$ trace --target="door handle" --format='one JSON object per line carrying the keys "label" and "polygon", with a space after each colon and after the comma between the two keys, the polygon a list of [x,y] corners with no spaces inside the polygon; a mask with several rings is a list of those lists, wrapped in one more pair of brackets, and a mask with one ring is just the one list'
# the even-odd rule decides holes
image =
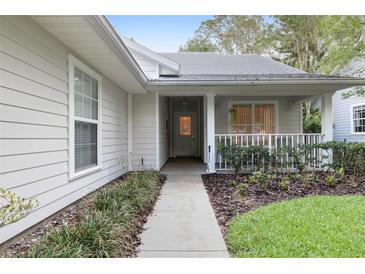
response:
{"label": "door handle", "polygon": [[192,139],[194,143],[195,141],[195,136],[193,134]]}

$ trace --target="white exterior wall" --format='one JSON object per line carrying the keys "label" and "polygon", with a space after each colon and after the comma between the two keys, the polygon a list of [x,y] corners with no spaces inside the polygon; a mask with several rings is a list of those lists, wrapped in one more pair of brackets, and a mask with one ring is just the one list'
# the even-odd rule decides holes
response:
{"label": "white exterior wall", "polygon": [[159,158],[159,162],[160,168],[165,164],[169,157],[169,132],[166,131],[166,126],[165,122],[168,117],[169,110],[169,106],[167,97],[159,97]]}
{"label": "white exterior wall", "polygon": [[224,134],[229,133],[229,118],[228,105],[230,101],[238,101],[242,102],[247,101],[252,101],[256,102],[263,101],[278,101],[278,122],[279,124],[278,133],[302,133],[302,125],[301,106],[297,103],[293,103],[294,101],[293,97],[286,97],[262,96],[258,97],[246,96],[215,96],[215,130],[217,134]]}
{"label": "white exterior wall", "polygon": [[332,98],[333,120],[333,140],[338,141],[343,141],[346,139],[347,142],[365,142],[365,134],[352,134],[351,124],[352,124],[351,110],[353,105],[363,103],[365,103],[365,99],[362,97],[352,97],[344,99],[341,95],[345,92],[347,92],[351,89],[345,89],[347,90],[338,91],[334,94]]}
{"label": "white exterior wall", "polygon": [[[146,169],[156,169],[156,136],[155,117],[156,119],[155,110],[155,94],[148,94],[140,95],[134,94],[133,97],[132,115],[133,119],[133,124],[132,128],[133,136],[132,147],[133,169],[137,170]],[[142,158],[143,160],[143,166],[142,163]]]}
{"label": "white exterior wall", "polygon": [[72,181],[68,181],[68,92],[67,59],[68,49],[60,42],[36,23],[26,17],[0,17],[0,161],[0,187],[8,189],[25,198],[36,197],[40,204],[30,215],[16,223],[3,227],[0,231],[0,243],[28,228],[80,198],[121,175],[127,170],[127,94],[104,76],[102,82],[102,169],[96,172]]}

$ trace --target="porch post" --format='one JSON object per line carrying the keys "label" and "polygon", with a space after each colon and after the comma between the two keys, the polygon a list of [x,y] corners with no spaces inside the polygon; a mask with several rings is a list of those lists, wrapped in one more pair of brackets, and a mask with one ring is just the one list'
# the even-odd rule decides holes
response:
{"label": "porch post", "polygon": [[333,137],[333,128],[332,107],[332,93],[328,93],[330,94],[325,94],[321,96],[321,131],[323,135],[324,133],[323,142],[329,141],[332,141]]}
{"label": "porch post", "polygon": [[206,106],[207,114],[207,159],[208,173],[214,173],[215,171],[215,101],[214,94],[207,94],[207,108]]}
{"label": "porch post", "polygon": [[156,93],[155,96],[155,167],[158,172],[160,169],[160,154],[159,143],[160,139],[159,132],[159,122],[160,124],[159,117],[159,110],[160,112],[159,105],[159,93]]}
{"label": "porch post", "polygon": [[[330,94],[325,94],[321,96],[321,130],[322,134],[324,134],[322,141],[323,142],[332,141],[333,139],[333,128],[332,107],[332,93],[328,93]],[[324,164],[328,164],[332,163],[332,154],[330,151],[330,155],[324,155],[330,158],[324,159]]]}
{"label": "porch post", "polygon": [[132,144],[133,138],[132,140],[133,136],[132,130],[133,126],[132,123],[133,123],[132,114],[132,109],[133,99],[132,94],[128,94],[128,153],[127,157],[128,163],[128,171],[132,171],[133,169],[133,152],[132,148],[133,142]]}

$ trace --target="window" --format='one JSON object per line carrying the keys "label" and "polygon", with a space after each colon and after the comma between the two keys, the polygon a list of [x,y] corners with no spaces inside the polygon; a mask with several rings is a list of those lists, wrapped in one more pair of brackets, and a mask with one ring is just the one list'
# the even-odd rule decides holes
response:
{"label": "window", "polygon": [[180,116],[180,136],[191,136],[191,117],[189,116]]}
{"label": "window", "polygon": [[361,105],[352,106],[352,133],[355,134],[365,134],[365,104]]}
{"label": "window", "polygon": [[70,153],[69,165],[70,173],[70,178],[78,177],[101,168],[101,112],[101,77],[74,57],[70,55],[69,60],[69,105],[70,123],[69,127]]}
{"label": "window", "polygon": [[276,129],[275,121],[276,115],[275,111],[276,107],[274,103],[232,103],[230,109],[229,109],[231,117],[231,132],[239,134],[266,134],[275,133]]}

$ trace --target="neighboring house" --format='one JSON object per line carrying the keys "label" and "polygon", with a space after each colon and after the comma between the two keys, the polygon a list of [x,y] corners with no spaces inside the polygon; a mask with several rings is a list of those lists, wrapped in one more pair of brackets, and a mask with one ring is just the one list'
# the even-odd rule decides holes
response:
{"label": "neighboring house", "polygon": [[[337,141],[358,142],[365,142],[365,96],[353,96],[349,98],[343,98],[343,94],[354,89],[354,88],[350,89],[340,90],[334,94],[332,101],[333,101],[333,122],[334,126],[333,133],[333,139]],[[339,75],[358,77],[365,77],[365,58],[358,58],[360,59],[353,60],[347,67],[335,72]]]}
{"label": "neighboring house", "polygon": [[[319,142],[323,140],[332,140],[332,94],[337,90],[365,84],[363,79],[344,77],[333,77],[310,74],[259,55],[247,55],[235,56],[210,53],[171,53],[159,54],[125,38],[120,38],[104,16],[0,16],[0,187],[6,188],[25,198],[37,197],[39,205],[30,215],[16,223],[0,228],[0,243],[5,241],[65,207],[73,202],[130,170],[153,169],[159,170],[170,157],[200,157],[207,165],[208,173],[228,168],[215,151],[216,142],[233,143],[248,146],[262,143],[272,148],[277,146]],[[321,96],[322,134],[302,135],[302,102],[315,96]]]}

